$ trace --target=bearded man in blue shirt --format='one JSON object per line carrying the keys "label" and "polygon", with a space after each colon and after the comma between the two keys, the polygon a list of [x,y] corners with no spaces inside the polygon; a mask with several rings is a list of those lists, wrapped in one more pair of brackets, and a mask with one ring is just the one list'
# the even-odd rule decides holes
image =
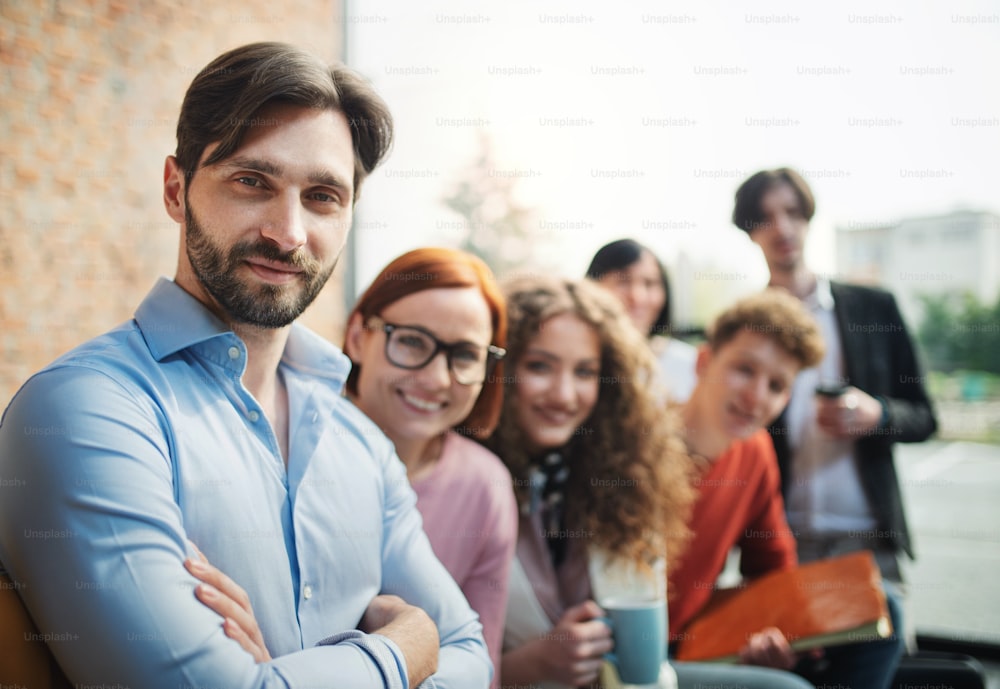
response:
{"label": "bearded man in blue shirt", "polygon": [[[393,123],[385,103],[360,76],[287,45],[263,42],[238,48],[217,58],[193,80],[180,111],[176,156],[167,157],[164,174],[164,205],[182,232],[175,280],[161,279],[137,309],[134,319],[72,351],[29,379],[11,402],[0,425],[0,479],[17,481],[0,504],[0,562],[14,581],[38,629],[49,646],[74,686],[193,687],[487,687],[491,670],[479,622],[427,543],[402,464],[379,429],[339,395],[350,365],[343,353],[294,321],[324,286],[345,244],[361,182],[387,154]],[[221,623],[218,613],[235,599],[245,608],[244,618]],[[194,543],[218,570],[198,567]]]}

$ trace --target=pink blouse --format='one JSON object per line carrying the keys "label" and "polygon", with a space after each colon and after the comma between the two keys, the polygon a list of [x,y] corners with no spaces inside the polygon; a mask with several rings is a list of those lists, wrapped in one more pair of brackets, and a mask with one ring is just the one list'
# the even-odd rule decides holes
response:
{"label": "pink blouse", "polygon": [[487,647],[495,668],[492,687],[499,687],[500,659],[508,591],[508,578],[518,534],[518,513],[510,473],[498,457],[474,441],[449,431],[445,438],[440,459],[430,472],[412,485],[418,499],[417,506],[423,518],[425,531],[437,556],[459,585],[472,608],[479,614]]}

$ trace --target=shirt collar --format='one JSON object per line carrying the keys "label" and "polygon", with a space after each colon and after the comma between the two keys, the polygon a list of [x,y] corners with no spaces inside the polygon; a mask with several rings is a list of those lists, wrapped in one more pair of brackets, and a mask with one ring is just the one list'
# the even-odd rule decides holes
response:
{"label": "shirt collar", "polygon": [[[220,338],[220,346],[231,344],[231,338],[239,339],[228,327],[193,296],[171,280],[161,277],[136,310],[135,320],[154,358],[159,361],[180,351],[215,338]],[[336,347],[304,326],[296,324],[292,327],[282,358],[282,363],[305,373],[329,379],[340,385],[345,381],[351,366],[349,359]]]}
{"label": "shirt collar", "polygon": [[815,287],[813,291],[801,300],[812,311],[820,310],[833,312],[834,307],[834,301],[831,290],[829,278],[817,274]]}
{"label": "shirt collar", "polygon": [[171,280],[161,277],[136,310],[135,319],[154,358],[159,361],[177,352],[210,339],[230,332],[227,327],[198,300]]}

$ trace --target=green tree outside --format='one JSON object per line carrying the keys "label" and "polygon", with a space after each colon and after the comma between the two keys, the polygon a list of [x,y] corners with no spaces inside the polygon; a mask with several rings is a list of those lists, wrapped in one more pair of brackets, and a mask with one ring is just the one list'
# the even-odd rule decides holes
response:
{"label": "green tree outside", "polygon": [[960,370],[977,371],[1000,374],[1000,298],[992,305],[982,304],[971,292],[958,295],[922,295],[924,314],[917,336],[931,369],[948,373]]}

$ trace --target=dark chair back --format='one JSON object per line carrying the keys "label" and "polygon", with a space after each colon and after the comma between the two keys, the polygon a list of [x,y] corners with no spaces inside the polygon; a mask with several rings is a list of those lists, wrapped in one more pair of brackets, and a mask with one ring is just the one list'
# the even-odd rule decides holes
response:
{"label": "dark chair back", "polygon": [[13,686],[31,689],[71,689],[72,685],[63,674],[25,607],[18,592],[18,586],[6,574],[0,574],[0,686]]}

